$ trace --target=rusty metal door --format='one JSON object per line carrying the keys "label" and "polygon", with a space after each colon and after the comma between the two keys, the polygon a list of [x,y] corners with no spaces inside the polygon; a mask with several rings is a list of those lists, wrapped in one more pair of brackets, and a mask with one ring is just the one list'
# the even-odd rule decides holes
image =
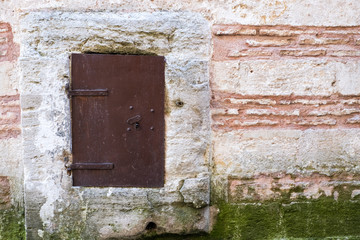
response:
{"label": "rusty metal door", "polygon": [[73,54],[71,60],[71,86],[69,90],[72,107],[72,144],[73,162],[71,166],[74,186],[105,186],[128,187],[162,187],[164,183],[164,133],[165,129],[164,114],[164,72],[165,62],[164,57],[154,56],[113,55],[105,54]]}

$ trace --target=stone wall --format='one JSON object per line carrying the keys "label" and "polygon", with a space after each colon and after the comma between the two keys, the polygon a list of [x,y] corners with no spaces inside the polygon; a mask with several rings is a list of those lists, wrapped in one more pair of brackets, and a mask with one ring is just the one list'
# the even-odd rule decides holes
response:
{"label": "stone wall", "polygon": [[[27,237],[35,239],[39,237],[69,239],[117,238],[158,233],[189,233],[209,230],[209,198],[210,176],[208,167],[210,143],[209,91],[208,76],[210,45],[210,26],[198,13],[134,13],[122,14],[97,12],[93,13],[53,12],[40,11],[26,13],[21,17],[22,49],[20,60],[22,71],[22,107],[24,150],[25,201]],[[75,52],[134,54],[153,54],[165,56],[166,109],[165,158],[165,186],[161,188],[118,188],[108,187],[100,188],[72,187],[72,177],[67,175],[65,165],[71,164],[71,131],[69,99],[65,91],[65,85],[70,81],[70,55]],[[156,224],[156,228],[149,231],[146,226],[150,223]]]}
{"label": "stone wall", "polygon": [[8,22],[3,22],[0,19],[0,164],[0,239],[11,239],[12,237],[21,238],[24,236],[23,206],[23,166],[21,157],[22,153],[21,121],[20,104],[20,92],[18,83],[19,73],[17,67],[17,61],[19,54],[19,44],[14,42],[13,30],[11,26]]}
{"label": "stone wall", "polygon": [[[185,234],[210,232],[209,235],[191,238],[228,239],[355,238],[359,238],[360,190],[360,66],[360,5],[358,1],[322,0],[314,2],[310,0],[212,1],[174,1],[156,0],[126,1],[52,1],[4,0],[0,5],[0,163],[0,239],[22,238],[26,229],[28,239],[101,239],[137,237],[164,233]],[[166,56],[166,177],[165,188],[155,189],[121,188],[73,188],[65,167],[71,160],[70,109],[64,86],[70,81],[70,54],[83,52],[122,54],[153,54]],[[156,229],[145,229],[149,222],[156,223]]]}
{"label": "stone wall", "polygon": [[[359,135],[359,99],[360,89],[358,27],[319,26],[257,25],[213,25],[212,87],[213,151],[213,200],[221,202],[224,198],[228,205],[222,205],[223,215],[228,207],[237,215],[229,213],[219,217],[227,216],[229,222],[236,221],[240,228],[236,233],[245,238],[312,237],[358,236],[359,231],[355,230],[358,223],[356,217],[348,212],[352,207],[354,212],[360,212],[357,197],[360,189],[358,156],[360,152]],[[338,208],[340,221],[349,221],[356,224],[346,230],[339,224],[335,224],[339,232],[334,232],[325,225],[335,225],[327,214]],[[251,219],[255,219],[271,231],[261,231],[250,228]],[[295,219],[297,229],[288,225],[288,218]],[[254,211],[275,211],[270,214],[261,214],[247,213]],[[306,213],[306,220],[298,213],[307,212],[307,208],[311,208],[311,213]],[[349,207],[339,208],[339,204],[354,204]],[[218,231],[231,236],[235,232]],[[290,210],[290,205],[299,211]],[[322,203],[329,211],[322,209]],[[324,219],[320,222],[316,221],[319,217]],[[298,232],[297,228],[302,228],[303,232]],[[262,204],[254,207],[253,203]],[[270,215],[276,217],[269,220]]]}

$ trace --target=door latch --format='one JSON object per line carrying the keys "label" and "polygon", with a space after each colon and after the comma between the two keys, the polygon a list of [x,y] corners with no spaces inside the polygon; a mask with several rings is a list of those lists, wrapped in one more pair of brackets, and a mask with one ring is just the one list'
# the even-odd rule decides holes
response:
{"label": "door latch", "polygon": [[134,129],[139,129],[140,127],[140,123],[139,123],[141,119],[142,119],[140,115],[135,115],[137,116],[132,117],[127,120],[127,123],[130,125],[132,125],[136,128]]}

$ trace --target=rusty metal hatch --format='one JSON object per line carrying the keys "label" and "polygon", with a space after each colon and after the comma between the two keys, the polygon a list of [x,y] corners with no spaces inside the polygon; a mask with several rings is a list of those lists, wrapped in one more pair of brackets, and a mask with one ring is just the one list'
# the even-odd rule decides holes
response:
{"label": "rusty metal hatch", "polygon": [[164,73],[165,61],[163,56],[143,56],[96,54],[72,54],[71,63],[71,86],[67,91],[71,98],[72,112],[72,143],[73,163],[70,167],[73,174],[73,186],[92,186],[103,187],[107,186],[124,187],[162,187],[164,183],[164,133],[165,129],[164,114]]}

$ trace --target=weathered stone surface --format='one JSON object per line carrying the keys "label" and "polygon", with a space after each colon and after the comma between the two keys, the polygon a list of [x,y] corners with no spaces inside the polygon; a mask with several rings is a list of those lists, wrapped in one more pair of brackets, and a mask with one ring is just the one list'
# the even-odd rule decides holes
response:
{"label": "weathered stone surface", "polygon": [[[27,220],[31,221],[32,214],[41,224],[28,227],[28,234],[36,238],[45,237],[74,238],[74,236],[108,238],[115,238],[146,234],[145,226],[149,222],[155,222],[158,227],[155,232],[186,233],[209,230],[208,198],[210,186],[204,186],[201,179],[194,185],[191,193],[187,190],[188,180],[208,173],[210,136],[208,65],[210,54],[210,29],[208,24],[199,14],[189,13],[136,13],[118,14],[106,12],[95,13],[51,12],[44,11],[24,14],[21,21],[21,28],[23,33],[20,63],[22,70],[22,108],[24,148],[26,208],[32,211]],[[166,84],[166,167],[165,186],[159,189],[133,188],[71,188],[71,177],[66,175],[64,158],[71,152],[69,103],[64,87],[69,77],[69,55],[73,52],[90,52],[164,55],[166,60],[165,78]],[[31,193],[35,193],[40,196],[41,201],[36,201]]]}
{"label": "weathered stone surface", "polygon": [[346,63],[336,64],[336,79],[338,80],[338,84],[339,92],[344,95],[359,95],[360,93],[360,81],[358,81],[360,72],[360,68],[359,63],[358,61],[346,61]]}
{"label": "weathered stone surface", "polygon": [[348,95],[360,94],[359,85],[359,81],[356,81],[359,69],[357,60],[344,62],[340,62],[321,60],[306,61],[302,60],[280,60],[276,61],[256,60],[246,61],[217,61],[213,62],[213,73],[212,86],[214,90],[246,95],[321,95],[325,96],[337,93]]}
{"label": "weathered stone surface", "polygon": [[[0,21],[10,24],[0,24],[0,96],[21,94],[22,118],[22,137],[18,128],[16,138],[0,139],[0,175],[10,177],[11,201],[22,204],[22,154],[26,165],[25,173],[27,217],[28,239],[69,239],[116,238],[148,233],[145,228],[149,222],[157,223],[156,233],[170,232],[174,233],[195,232],[209,228],[209,214],[206,188],[201,176],[207,172],[211,155],[209,122],[209,88],[210,24],[233,24],[252,25],[247,28],[236,25],[214,32],[220,38],[257,38],[265,41],[249,42],[252,46],[245,48],[236,40],[234,46],[224,52],[224,58],[242,61],[214,61],[213,66],[212,85],[216,98],[218,92],[229,94],[221,105],[213,109],[213,114],[223,117],[213,121],[223,125],[220,130],[215,128],[212,185],[213,199],[244,201],[241,194],[228,199],[228,176],[235,181],[260,173],[260,182],[245,181],[240,183],[241,190],[255,188],[264,201],[278,195],[266,190],[269,185],[279,187],[277,180],[261,182],[274,172],[283,171],[287,174],[322,172],[326,177],[298,180],[309,188],[301,197],[316,198],[321,192],[325,196],[329,191],[327,183],[336,184],[333,172],[358,173],[359,144],[358,133],[359,119],[357,107],[360,91],[358,57],[359,33],[358,28],[360,7],[357,0],[285,1],[262,0],[258,1],[167,1],[163,0],[121,1],[33,1],[17,0],[1,2],[0,7]],[[91,189],[71,187],[71,179],[64,170],[64,157],[68,157],[71,150],[69,104],[64,92],[64,86],[69,80],[69,56],[71,52],[91,52],[165,55],[167,60],[166,73],[167,99],[166,134],[166,187],[159,189]],[[350,190],[351,202],[289,204],[278,207],[271,205],[231,205],[221,208],[219,222],[225,224],[215,229],[218,238],[247,238],[251,239],[315,237],[322,238],[346,234],[355,238],[359,235],[357,217],[359,189]],[[0,113],[3,122],[17,118],[7,110]],[[18,54],[16,47],[21,38],[22,50],[21,63],[15,61]],[[286,174],[281,186],[297,184],[287,180]],[[357,179],[348,179],[350,188],[355,186]],[[343,195],[332,190],[332,199]],[[324,26],[319,34],[314,26]],[[17,17],[23,13],[21,27]],[[252,227],[261,225],[265,231]],[[280,40],[290,38],[296,41]],[[258,59],[272,59],[264,62]],[[281,232],[285,235],[272,235]]]}
{"label": "weathered stone surface", "polygon": [[214,134],[214,149],[215,173],[221,175],[250,176],[255,173],[268,172],[276,172],[287,168],[289,172],[297,170],[296,165],[301,166],[301,160],[297,159],[298,146],[298,142],[301,136],[302,132],[297,130],[263,130],[245,131],[220,132]]}
{"label": "weathered stone surface", "polygon": [[340,172],[336,174],[325,175],[317,173],[307,174],[295,174],[295,175],[278,172],[279,173],[267,174],[262,174],[256,175],[250,178],[239,178],[229,179],[229,202],[260,202],[272,200],[293,201],[324,198],[331,199],[338,201],[339,199],[348,201],[354,199],[359,193],[360,186],[359,183],[360,176],[344,172]]}
{"label": "weathered stone surface", "polygon": [[359,21],[358,13],[360,10],[356,0],[350,0],[345,2],[340,0],[320,0],[315,3],[310,0],[299,0],[291,1],[281,0],[276,2],[269,0],[263,0],[255,2],[249,1],[240,3],[234,0],[216,1],[210,1],[208,0],[199,2],[189,1],[180,1],[152,0],[145,0],[135,2],[128,0],[116,0],[109,2],[98,2],[94,0],[90,0],[85,2],[75,2],[68,0],[59,2],[54,0],[45,2],[38,1],[30,2],[23,0],[16,1],[4,2],[1,13],[8,13],[11,17],[11,9],[20,10],[59,9],[67,11],[102,10],[115,10],[121,12],[143,12],[147,11],[151,12],[162,11],[186,11],[199,12],[212,22],[231,24],[235,23],[248,24],[255,24],[274,25],[278,24],[299,25],[308,25],[312,26],[316,25],[325,26],[346,26],[357,25]]}
{"label": "weathered stone surface", "polygon": [[17,64],[13,62],[5,61],[0,63],[0,74],[1,78],[0,85],[0,96],[11,95],[15,95],[19,92],[16,91],[19,89],[18,82],[18,73]]}
{"label": "weathered stone surface", "polygon": [[206,206],[208,206],[210,202],[210,181],[209,177],[203,177],[201,178],[186,179],[183,185],[180,190],[181,195],[183,196],[185,204],[186,203],[192,203],[196,208],[200,208]]}
{"label": "weathered stone surface", "polygon": [[264,173],[286,172],[287,173],[312,172],[316,171],[325,174],[329,174],[335,172],[347,171],[356,173],[360,170],[357,161],[357,157],[360,153],[359,136],[359,130],[351,129],[338,129],[326,130],[320,129],[314,130],[310,129],[305,131],[297,130],[243,130],[227,132],[222,131],[215,133],[214,142],[215,173],[218,175],[227,175],[241,177],[248,177],[255,174]]}

